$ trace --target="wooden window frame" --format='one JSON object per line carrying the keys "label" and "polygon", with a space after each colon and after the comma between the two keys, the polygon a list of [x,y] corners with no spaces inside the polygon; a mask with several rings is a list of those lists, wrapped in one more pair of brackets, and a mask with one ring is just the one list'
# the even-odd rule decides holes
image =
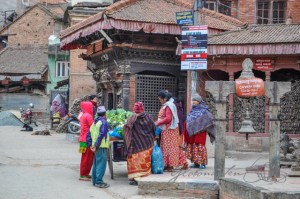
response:
{"label": "wooden window frame", "polygon": [[[257,0],[256,7],[256,23],[259,24],[270,24],[285,23],[286,18],[287,6],[286,1],[284,0]],[[278,13],[277,14],[278,18],[274,19],[274,7],[276,3],[278,3],[281,2],[283,3],[283,8],[276,9]],[[263,8],[259,9],[259,4],[263,4]],[[283,12],[283,18],[280,18],[280,12]],[[266,4],[267,4],[267,8],[264,8]]]}
{"label": "wooden window frame", "polygon": [[69,74],[70,62],[64,61],[56,61],[55,74],[56,77],[69,77]]}

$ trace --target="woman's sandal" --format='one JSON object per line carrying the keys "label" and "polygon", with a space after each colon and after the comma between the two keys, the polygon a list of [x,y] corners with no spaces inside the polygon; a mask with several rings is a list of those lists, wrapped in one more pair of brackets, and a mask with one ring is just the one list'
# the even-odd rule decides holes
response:
{"label": "woman's sandal", "polygon": [[199,168],[200,165],[193,164],[189,167],[192,168]]}
{"label": "woman's sandal", "polygon": [[129,185],[137,186],[138,185],[137,181],[131,181],[130,180]]}
{"label": "woman's sandal", "polygon": [[168,167],[165,167],[164,171],[167,172],[173,172],[174,170],[174,168],[172,167],[166,166]]}
{"label": "woman's sandal", "polygon": [[202,164],[201,164],[199,168],[202,169],[206,169],[206,165]]}
{"label": "woman's sandal", "polygon": [[181,169],[182,170],[187,170],[189,167],[188,163],[185,163]]}

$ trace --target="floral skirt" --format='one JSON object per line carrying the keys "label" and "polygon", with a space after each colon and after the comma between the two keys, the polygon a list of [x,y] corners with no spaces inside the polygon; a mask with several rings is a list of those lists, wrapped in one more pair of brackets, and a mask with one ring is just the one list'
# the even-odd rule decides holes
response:
{"label": "floral skirt", "polygon": [[182,166],[187,163],[185,155],[180,146],[181,146],[178,127],[177,129],[170,129],[163,131],[162,130],[161,143],[161,148],[163,156],[165,166],[175,167]]}
{"label": "floral skirt", "polygon": [[187,144],[186,151],[186,157],[191,160],[191,162],[195,163],[196,164],[202,164],[207,165],[207,150],[205,146],[201,144],[198,144],[195,143],[191,144]]}
{"label": "floral skirt", "polygon": [[147,176],[151,174],[151,162],[152,148],[146,150],[130,155],[127,156],[127,160],[128,178],[130,180],[132,180],[139,177],[143,177]]}

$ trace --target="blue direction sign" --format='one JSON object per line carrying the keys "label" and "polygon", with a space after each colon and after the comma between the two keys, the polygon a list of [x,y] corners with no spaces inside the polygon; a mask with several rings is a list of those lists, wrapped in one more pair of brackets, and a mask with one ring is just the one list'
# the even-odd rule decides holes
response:
{"label": "blue direction sign", "polygon": [[191,11],[185,11],[181,12],[176,12],[176,16],[177,24],[180,25],[193,25],[193,12]]}

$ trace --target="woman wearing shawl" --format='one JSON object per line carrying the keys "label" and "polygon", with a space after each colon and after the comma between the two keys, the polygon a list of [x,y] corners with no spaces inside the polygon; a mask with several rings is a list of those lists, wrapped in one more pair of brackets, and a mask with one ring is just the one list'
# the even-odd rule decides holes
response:
{"label": "woman wearing shawl", "polygon": [[66,114],[65,100],[62,95],[58,94],[57,94],[55,98],[53,99],[50,109],[51,110],[53,115],[54,115],[58,113],[60,117],[64,117]]}
{"label": "woman wearing shawl", "polygon": [[181,149],[181,145],[179,137],[179,130],[178,125],[179,121],[176,107],[174,103],[171,95],[165,91],[159,91],[158,96],[159,100],[162,105],[158,115],[158,119],[155,124],[162,130],[161,135],[161,141],[160,145],[163,155],[164,163],[166,171],[173,171],[174,167],[183,166],[182,169],[186,170],[188,168],[188,164],[185,157],[184,153]]}
{"label": "woman wearing shawl", "polygon": [[208,132],[212,143],[214,142],[215,136],[213,120],[213,116],[206,104],[197,93],[192,99],[192,108],[190,112],[187,117],[184,134],[186,143],[187,143],[186,150],[186,154],[187,158],[193,162],[192,168],[196,168],[205,169],[207,164],[207,157],[206,140],[206,136]]}
{"label": "woman wearing shawl", "polygon": [[144,107],[142,102],[138,102],[134,104],[134,114],[128,118],[127,122],[124,126],[124,134],[127,151],[127,159],[128,177],[130,181],[129,185],[137,185],[136,178],[147,176],[151,174],[151,159],[152,149],[154,144],[155,128],[155,124],[150,115],[145,113],[144,112]]}

